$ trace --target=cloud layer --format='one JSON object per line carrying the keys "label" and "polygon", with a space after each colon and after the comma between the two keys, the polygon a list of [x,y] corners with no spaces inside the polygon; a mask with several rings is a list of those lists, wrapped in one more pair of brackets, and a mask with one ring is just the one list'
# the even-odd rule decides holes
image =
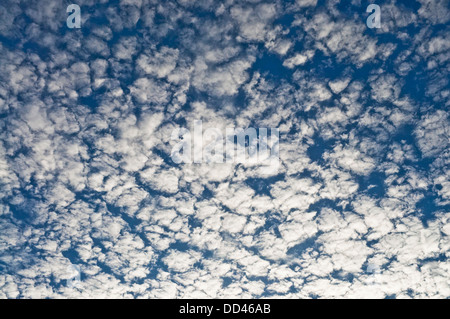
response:
{"label": "cloud layer", "polygon": [[[252,298],[271,297],[296,298],[450,298],[450,192],[449,109],[450,9],[447,0],[381,1],[381,29],[366,28],[366,2],[354,0],[350,4],[335,0],[258,1],[170,1],[140,0],[102,1],[80,0],[82,22],[81,29],[67,29],[65,3],[49,0],[36,2],[9,0],[0,4],[0,224],[0,298]],[[172,131],[179,127],[189,128],[195,120],[202,120],[204,128],[269,127],[280,128],[280,167],[270,171],[257,165],[228,164],[176,164],[171,160]],[[81,267],[81,283],[73,288],[66,282],[74,277],[72,264]]]}

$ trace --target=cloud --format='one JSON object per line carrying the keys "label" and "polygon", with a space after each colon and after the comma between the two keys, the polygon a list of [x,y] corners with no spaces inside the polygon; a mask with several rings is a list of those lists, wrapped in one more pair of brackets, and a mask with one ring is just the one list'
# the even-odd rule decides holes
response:
{"label": "cloud", "polygon": [[[381,30],[367,30],[358,0],[343,9],[334,1],[298,0],[292,3],[255,1],[214,4],[210,1],[167,1],[162,5],[154,1],[126,0],[115,5],[82,1],[82,30],[65,30],[65,7],[52,1],[37,5],[15,0],[2,5],[0,67],[0,298],[386,298],[449,298],[449,206],[450,200],[448,134],[448,37],[442,28],[449,19],[445,1],[421,0],[417,13],[399,3],[384,4]],[[239,163],[209,164],[177,164],[171,160],[171,132],[179,126],[191,130],[194,120],[202,120],[204,129],[234,127],[279,128],[280,165],[276,169]],[[73,266],[78,266],[82,276],[78,288],[66,284],[74,275]]]}
{"label": "cloud", "polygon": [[439,110],[431,114],[424,115],[420,123],[417,127],[415,133],[418,143],[420,149],[424,157],[436,156],[447,148],[449,144],[449,138],[450,134],[448,130],[448,125],[449,121],[448,116],[445,111]]}
{"label": "cloud", "polygon": [[301,54],[296,54],[296,55],[290,58],[283,62],[283,65],[291,69],[295,67],[295,66],[302,65],[307,61],[308,57]]}

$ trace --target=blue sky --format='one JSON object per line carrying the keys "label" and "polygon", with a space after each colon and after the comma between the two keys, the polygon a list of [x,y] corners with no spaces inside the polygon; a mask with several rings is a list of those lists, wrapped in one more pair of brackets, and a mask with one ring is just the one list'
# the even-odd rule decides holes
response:
{"label": "blue sky", "polygon": [[[450,225],[449,114],[450,4],[448,0],[388,1],[337,0],[249,1],[123,0],[33,1],[5,0],[0,7],[0,298],[343,298],[450,298]],[[181,127],[191,130],[195,120],[201,120],[204,129],[249,128],[279,129],[279,165],[272,170],[259,163],[175,163],[170,155],[175,144],[171,132]],[[68,28],[66,7],[74,2],[81,7],[81,28]],[[380,6],[381,28],[368,28],[366,7],[373,3]]]}

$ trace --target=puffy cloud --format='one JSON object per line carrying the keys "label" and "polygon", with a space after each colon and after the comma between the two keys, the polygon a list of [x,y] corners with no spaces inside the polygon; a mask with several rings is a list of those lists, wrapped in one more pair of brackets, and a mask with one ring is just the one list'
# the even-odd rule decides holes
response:
{"label": "puffy cloud", "polygon": [[300,54],[296,54],[296,55],[290,58],[283,62],[283,65],[291,69],[295,67],[295,66],[302,65],[307,61],[308,57],[304,55]]}
{"label": "puffy cloud", "polygon": [[441,110],[423,116],[420,123],[417,127],[415,133],[419,147],[424,157],[429,157],[439,155],[439,153],[447,149],[450,142],[449,119],[447,112]]}
{"label": "puffy cloud", "polygon": [[[53,0],[38,5],[16,0],[1,4],[0,83],[0,298],[316,298],[390,297],[405,298],[447,298],[449,294],[449,226],[448,207],[450,200],[448,134],[448,37],[442,28],[449,19],[445,1],[421,0],[417,13],[396,1],[383,5],[381,30],[368,30],[361,15],[360,1],[353,1],[343,11],[334,1],[298,0],[293,3],[258,1],[216,3],[210,2],[122,0],[116,5],[82,0],[82,30],[64,29],[65,8]],[[176,164],[171,160],[172,131],[179,126],[191,130],[195,120],[203,120],[203,130],[232,127],[279,128],[280,165],[275,168],[239,163]]]}

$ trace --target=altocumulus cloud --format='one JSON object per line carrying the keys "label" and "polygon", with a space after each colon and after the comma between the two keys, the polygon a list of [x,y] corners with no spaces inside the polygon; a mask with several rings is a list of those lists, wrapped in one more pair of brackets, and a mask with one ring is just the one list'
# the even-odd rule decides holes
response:
{"label": "altocumulus cloud", "polygon": [[[449,96],[448,71],[450,67],[449,8],[448,0],[376,1],[381,9],[381,28],[368,29],[365,1],[304,0],[288,1],[171,1],[135,0],[107,1],[76,0],[81,9],[81,28],[67,28],[66,3],[54,0],[33,1],[5,0],[0,5],[0,298],[116,297],[121,298],[251,298],[268,297],[299,298],[446,298],[450,297],[450,205]],[[171,158],[171,131],[189,125],[199,119],[205,128],[262,127],[279,128],[279,170],[238,163],[210,164],[175,164]],[[75,268],[80,282],[72,286]]]}

